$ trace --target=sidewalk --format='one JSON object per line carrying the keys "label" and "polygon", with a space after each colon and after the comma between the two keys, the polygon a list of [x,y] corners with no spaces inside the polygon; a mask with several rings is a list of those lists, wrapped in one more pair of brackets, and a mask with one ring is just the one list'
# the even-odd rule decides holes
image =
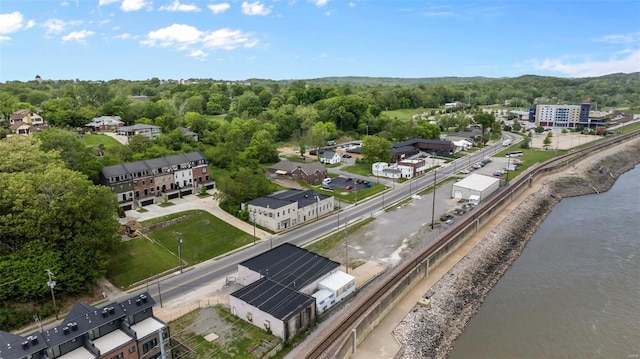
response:
{"label": "sidewalk", "polygon": [[[254,233],[254,225],[243,221],[226,212],[219,207],[219,202],[210,196],[206,197],[200,197],[196,195],[190,195],[183,197],[170,200],[174,205],[166,207],[161,207],[156,204],[143,207],[147,212],[141,213],[135,210],[127,211],[127,216],[123,219],[124,223],[131,220],[134,220],[139,222],[180,212],[197,209],[206,211],[223,221],[251,235]],[[257,227],[255,229],[256,237],[262,239],[273,235]],[[209,190],[208,193],[214,195],[216,190]]]}
{"label": "sidewalk", "polygon": [[476,234],[451,254],[435,268],[398,302],[394,307],[380,323],[365,339],[357,348],[356,353],[352,354],[350,358],[357,359],[393,359],[401,348],[401,346],[393,335],[393,331],[396,327],[416,304],[438,280],[448,273],[451,268],[463,258],[483,239],[508,215],[523,201],[532,193],[538,192],[544,180],[537,180],[532,186],[515,198],[502,210],[493,217],[490,221],[480,228]]}

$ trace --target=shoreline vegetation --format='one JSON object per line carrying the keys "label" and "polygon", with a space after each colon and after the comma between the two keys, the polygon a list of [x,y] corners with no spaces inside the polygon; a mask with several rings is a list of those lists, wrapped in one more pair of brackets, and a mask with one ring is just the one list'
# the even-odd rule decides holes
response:
{"label": "shoreline vegetation", "polygon": [[508,216],[497,226],[425,294],[431,301],[431,309],[416,306],[394,330],[394,334],[403,347],[402,358],[447,358],[455,341],[465,328],[468,321],[477,313],[489,292],[523,251],[527,243],[555,205],[564,198],[598,193],[609,190],[620,176],[640,163],[640,140],[635,139],[584,159],[571,167],[547,176],[541,179],[540,190],[531,194]]}

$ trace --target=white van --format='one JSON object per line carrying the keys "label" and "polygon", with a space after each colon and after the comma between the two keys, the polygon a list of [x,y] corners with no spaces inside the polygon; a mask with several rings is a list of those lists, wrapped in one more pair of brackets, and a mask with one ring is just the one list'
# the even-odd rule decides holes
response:
{"label": "white van", "polygon": [[332,181],[332,179],[328,177],[326,178],[324,178],[322,182],[323,185],[327,185],[331,183]]}

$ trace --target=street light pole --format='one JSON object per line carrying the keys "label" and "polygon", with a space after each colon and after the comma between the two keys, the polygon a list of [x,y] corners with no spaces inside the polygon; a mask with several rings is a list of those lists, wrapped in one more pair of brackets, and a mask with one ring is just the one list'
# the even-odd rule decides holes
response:
{"label": "street light pole", "polygon": [[253,245],[255,245],[256,241],[256,211],[254,208],[253,215]]}
{"label": "street light pole", "polygon": [[54,311],[54,313],[57,321],[59,319],[58,314],[57,307],[55,299],[54,288],[56,284],[55,279],[55,277],[52,272],[48,269],[44,270],[48,275],[48,285],[50,288],[52,299]]}
{"label": "street light pole", "polygon": [[177,233],[178,235],[177,239],[178,243],[178,249],[179,263],[180,273],[183,273],[183,269],[181,253],[182,237],[181,233]]}
{"label": "street light pole", "polygon": [[320,198],[319,197],[318,195],[315,196],[316,202],[316,219],[320,218],[319,217],[319,210],[318,212]]}

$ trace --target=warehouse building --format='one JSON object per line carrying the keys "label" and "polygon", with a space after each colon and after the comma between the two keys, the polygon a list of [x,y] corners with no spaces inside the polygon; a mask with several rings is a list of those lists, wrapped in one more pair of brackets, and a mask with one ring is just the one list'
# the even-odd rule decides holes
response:
{"label": "warehouse building", "polygon": [[473,200],[482,201],[498,189],[500,184],[500,179],[495,177],[477,174],[472,174],[453,184],[452,191],[452,196],[453,198],[469,200],[472,195]]}

